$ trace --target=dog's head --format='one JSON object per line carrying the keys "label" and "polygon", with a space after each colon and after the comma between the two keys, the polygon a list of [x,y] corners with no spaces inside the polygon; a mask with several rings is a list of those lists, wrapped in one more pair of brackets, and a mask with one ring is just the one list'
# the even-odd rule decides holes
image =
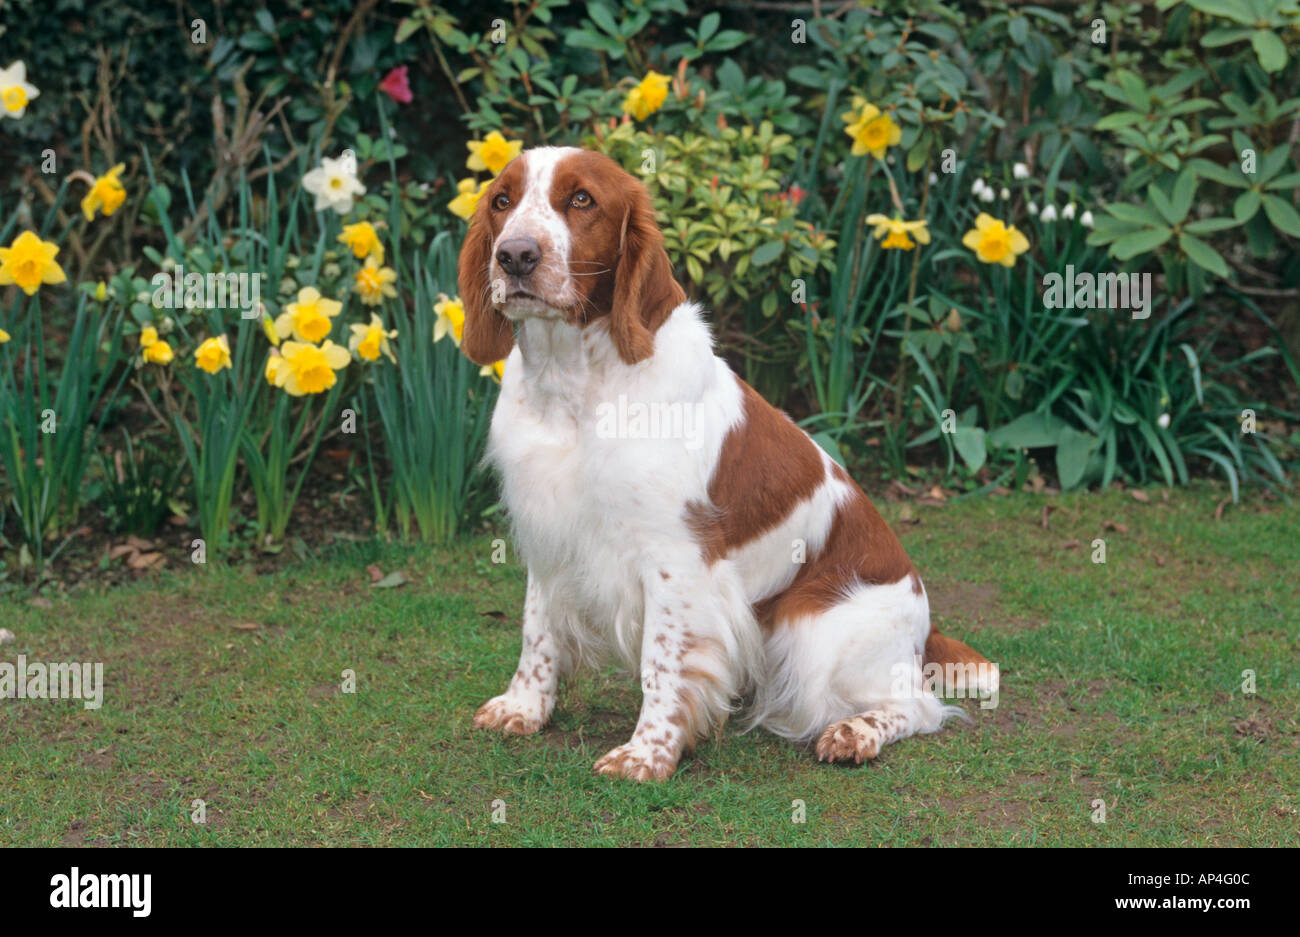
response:
{"label": "dog's head", "polygon": [[502,171],[481,197],[459,257],[459,287],[466,314],[462,350],[475,363],[488,364],[506,357],[513,344],[513,323],[535,316],[582,325],[607,317],[610,336],[622,360],[631,365],[653,354],[653,333],[686,294],[674,279],[649,195],[642,183],[605,155],[573,148],[544,147],[525,151]]}

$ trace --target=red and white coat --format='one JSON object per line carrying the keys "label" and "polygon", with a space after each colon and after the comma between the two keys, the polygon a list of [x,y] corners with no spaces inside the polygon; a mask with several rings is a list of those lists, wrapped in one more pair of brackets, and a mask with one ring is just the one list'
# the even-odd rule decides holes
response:
{"label": "red and white coat", "polygon": [[[466,312],[462,351],[479,364],[508,359],[488,443],[527,578],[520,663],[506,691],[480,707],[473,724],[520,735],[541,730],[555,707],[559,680],[580,664],[616,658],[640,675],[644,702],[632,738],[597,761],[596,772],[641,780],[666,778],[696,741],[740,707],[745,722],[815,746],[821,760],[858,762],[875,757],[887,742],[934,730],[956,712],[922,685],[921,662],[988,663],[977,652],[932,630],[924,586],[898,540],[863,492],[805,433],[743,383],[716,354],[702,311],[675,282],[646,188],[605,156],[577,149],[548,147],[526,151],[503,170],[481,198],[460,256],[459,285]],[[994,667],[982,677],[986,691],[997,684]]]}

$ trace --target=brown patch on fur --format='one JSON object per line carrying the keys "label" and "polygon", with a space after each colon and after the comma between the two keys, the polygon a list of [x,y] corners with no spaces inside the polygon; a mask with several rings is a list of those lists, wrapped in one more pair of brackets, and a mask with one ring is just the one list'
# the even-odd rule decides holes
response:
{"label": "brown patch on fur", "polygon": [[951,664],[989,664],[988,659],[962,642],[939,633],[932,625],[931,631],[926,641],[924,656],[924,664],[936,663],[940,665]]}
{"label": "brown patch on fur", "polygon": [[871,585],[893,584],[909,576],[915,577],[914,591],[920,582],[915,569],[894,532],[884,520],[866,495],[837,464],[832,471],[836,478],[852,487],[853,495],[837,508],[828,538],[822,549],[804,563],[788,589],[754,606],[756,614],[765,628],[778,621],[784,622],[823,612],[842,601],[846,585],[855,582]]}
{"label": "brown patch on fur", "polygon": [[460,253],[458,263],[458,286],[465,313],[461,352],[477,364],[488,365],[507,357],[513,346],[514,338],[513,325],[491,303],[490,268],[492,249],[502,220],[490,210],[491,201],[499,194],[513,190],[522,193],[524,175],[523,160],[517,159],[510,163],[492,183],[480,198]]}
{"label": "brown patch on fur", "polygon": [[708,490],[712,505],[688,502],[686,519],[700,545],[705,561],[710,564],[779,524],[799,502],[811,496],[826,476],[819,448],[785,414],[770,405],[747,384],[736,377],[742,393],[743,421],[731,430],[724,441]]}
{"label": "brown patch on fur", "polygon": [[[643,184],[608,157],[599,153],[581,152],[566,157],[555,166],[550,197],[552,207],[565,217],[571,233],[569,262],[582,299],[573,310],[576,321],[586,322],[608,316],[610,336],[621,359],[631,365],[650,357],[654,350],[654,334],[674,308],[686,300],[685,290],[675,280],[650,195]],[[588,191],[593,203],[590,208],[576,209],[569,203],[578,190]]]}

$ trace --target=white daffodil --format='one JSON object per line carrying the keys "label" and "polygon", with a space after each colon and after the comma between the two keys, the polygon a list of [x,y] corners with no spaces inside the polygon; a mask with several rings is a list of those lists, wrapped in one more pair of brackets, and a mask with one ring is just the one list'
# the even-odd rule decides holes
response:
{"label": "white daffodil", "polygon": [[1057,212],[1054,205],[1048,204],[1043,209],[1040,216],[1040,220],[1044,222],[1054,222],[1057,218]]}
{"label": "white daffodil", "polygon": [[354,198],[364,194],[366,190],[356,177],[354,160],[323,157],[320,166],[310,171],[303,177],[302,186],[315,197],[314,210],[319,211],[330,208],[343,215],[352,210]]}
{"label": "white daffodil", "polygon": [[1087,228],[1093,228],[1094,224],[1093,214],[1089,211],[1085,210],[1080,217],[1079,222],[1081,225]]}
{"label": "white daffodil", "polygon": [[39,96],[39,90],[27,81],[24,61],[19,60],[11,64],[8,68],[0,69],[0,118],[9,117],[17,119],[23,116],[29,102]]}
{"label": "white daffodil", "polygon": [[1013,177],[1019,180],[1028,179],[1030,175],[1030,171],[1027,165],[1023,163],[1018,162],[1013,165]]}
{"label": "white daffodil", "polygon": [[1066,220],[1069,220],[1074,218],[1076,211],[1076,203],[1070,202],[1061,210],[1061,217]]}

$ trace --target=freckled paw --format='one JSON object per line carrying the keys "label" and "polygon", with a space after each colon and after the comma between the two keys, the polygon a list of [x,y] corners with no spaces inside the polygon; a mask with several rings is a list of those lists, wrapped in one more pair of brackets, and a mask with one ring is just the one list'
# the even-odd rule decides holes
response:
{"label": "freckled paw", "polygon": [[506,734],[519,735],[535,734],[543,727],[543,720],[535,713],[529,713],[518,701],[505,696],[498,696],[481,706],[474,717],[473,724],[476,728],[496,730]]}
{"label": "freckled paw", "polygon": [[613,749],[595,763],[593,771],[597,774],[638,781],[663,781],[675,773],[676,759],[665,749],[629,743]]}
{"label": "freckled paw", "polygon": [[853,762],[859,764],[875,758],[879,751],[879,736],[875,729],[869,726],[861,718],[853,718],[834,723],[826,728],[816,746],[818,760],[829,762]]}

